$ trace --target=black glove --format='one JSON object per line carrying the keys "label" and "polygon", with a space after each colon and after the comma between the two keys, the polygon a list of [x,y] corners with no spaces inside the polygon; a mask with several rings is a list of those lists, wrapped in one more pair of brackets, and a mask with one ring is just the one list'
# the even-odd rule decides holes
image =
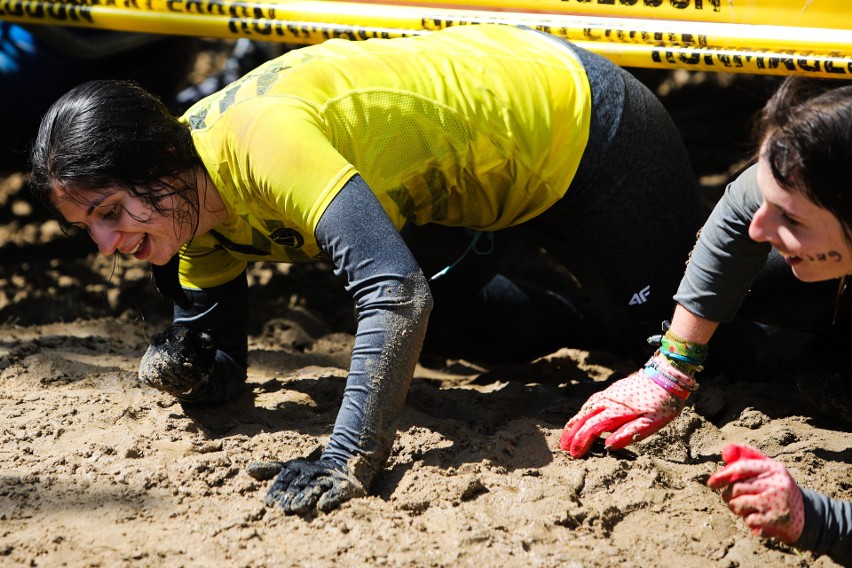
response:
{"label": "black glove", "polygon": [[143,382],[159,390],[169,393],[182,400],[192,399],[195,394],[209,382],[216,353],[216,346],[212,337],[206,332],[194,330],[183,324],[173,324],[154,337],[140,364],[139,377]]}
{"label": "black glove", "polygon": [[257,462],[249,464],[248,471],[251,476],[257,479],[270,479],[278,470],[278,474],[263,500],[267,506],[278,504],[287,514],[308,514],[317,509],[323,512],[328,512],[336,508],[344,502],[353,498],[364,496],[366,492],[364,485],[353,475],[330,460],[322,459],[315,461],[300,458],[285,462]]}

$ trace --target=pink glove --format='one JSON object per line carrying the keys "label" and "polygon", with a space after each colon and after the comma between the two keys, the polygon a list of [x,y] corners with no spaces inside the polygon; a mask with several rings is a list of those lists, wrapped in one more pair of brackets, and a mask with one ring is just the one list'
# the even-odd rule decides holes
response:
{"label": "pink glove", "polygon": [[788,544],[796,542],[802,534],[804,523],[804,511],[802,491],[782,464],[768,457],[753,447],[739,444],[730,444],[723,449],[722,456],[727,465],[709,478],[707,484],[711,489],[723,489],[721,496],[732,512],[744,518],[746,524],[756,535],[776,538]]}
{"label": "pink glove", "polygon": [[659,351],[643,368],[629,376],[616,382],[606,389],[591,396],[576,415],[568,421],[561,436],[560,447],[576,458],[584,455],[603,432],[611,432],[604,445],[610,449],[619,449],[649,436],[661,429],[680,413],[689,395],[696,387],[695,380],[673,368]]}

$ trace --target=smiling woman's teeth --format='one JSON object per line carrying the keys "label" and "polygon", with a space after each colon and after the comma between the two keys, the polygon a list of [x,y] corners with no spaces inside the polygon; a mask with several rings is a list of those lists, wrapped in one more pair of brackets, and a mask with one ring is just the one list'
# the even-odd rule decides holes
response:
{"label": "smiling woman's teeth", "polygon": [[142,246],[144,242],[146,237],[144,235],[140,240],[135,248],[127,253],[131,255],[132,255],[138,252],[139,250]]}

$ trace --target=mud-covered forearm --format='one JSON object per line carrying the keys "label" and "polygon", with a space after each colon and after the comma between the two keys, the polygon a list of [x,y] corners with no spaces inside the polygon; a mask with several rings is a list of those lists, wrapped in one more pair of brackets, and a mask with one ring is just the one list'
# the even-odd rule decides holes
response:
{"label": "mud-covered forearm", "polygon": [[370,302],[359,310],[359,325],[344,397],[331,439],[322,456],[350,470],[365,486],[369,486],[374,476],[385,464],[395,436],[398,419],[407,394],[424,339],[432,300],[425,279],[421,273],[413,273],[400,282],[383,284],[373,293],[382,296],[376,301]]}
{"label": "mud-covered forearm", "polygon": [[390,219],[363,179],[356,175],[341,190],[323,214],[316,229],[317,242],[334,265],[336,274],[346,277],[346,288],[354,299],[358,317],[358,325],[344,397],[330,440],[320,459],[313,461],[305,458],[264,464],[249,470],[258,475],[279,471],[265,497],[265,504],[280,506],[286,514],[304,514],[315,510],[330,511],[348,500],[364,495],[387,460],[395,436],[397,424],[422,346],[432,305],[432,297],[425,277]]}
{"label": "mud-covered forearm", "polygon": [[317,229],[317,239],[335,265],[337,273],[346,276],[348,290],[354,299],[358,317],[358,326],[345,393],[332,435],[322,458],[349,470],[367,487],[386,461],[392,445],[400,412],[405,400],[424,339],[432,304],[431,294],[425,277],[396,229],[366,184],[357,176],[347,184],[325,212]]}

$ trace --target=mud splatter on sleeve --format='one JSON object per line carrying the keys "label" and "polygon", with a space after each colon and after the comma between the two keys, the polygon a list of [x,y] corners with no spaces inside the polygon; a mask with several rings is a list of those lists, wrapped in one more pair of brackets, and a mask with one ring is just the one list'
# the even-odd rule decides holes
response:
{"label": "mud splatter on sleeve", "polygon": [[347,289],[355,301],[358,325],[349,374],[343,400],[330,441],[322,456],[346,468],[368,487],[376,473],[384,466],[392,445],[400,412],[405,400],[422,345],[433,301],[425,277],[396,229],[369,188],[360,176],[355,176],[342,190],[324,214],[317,228],[317,241],[336,266],[336,272],[347,277]]}

